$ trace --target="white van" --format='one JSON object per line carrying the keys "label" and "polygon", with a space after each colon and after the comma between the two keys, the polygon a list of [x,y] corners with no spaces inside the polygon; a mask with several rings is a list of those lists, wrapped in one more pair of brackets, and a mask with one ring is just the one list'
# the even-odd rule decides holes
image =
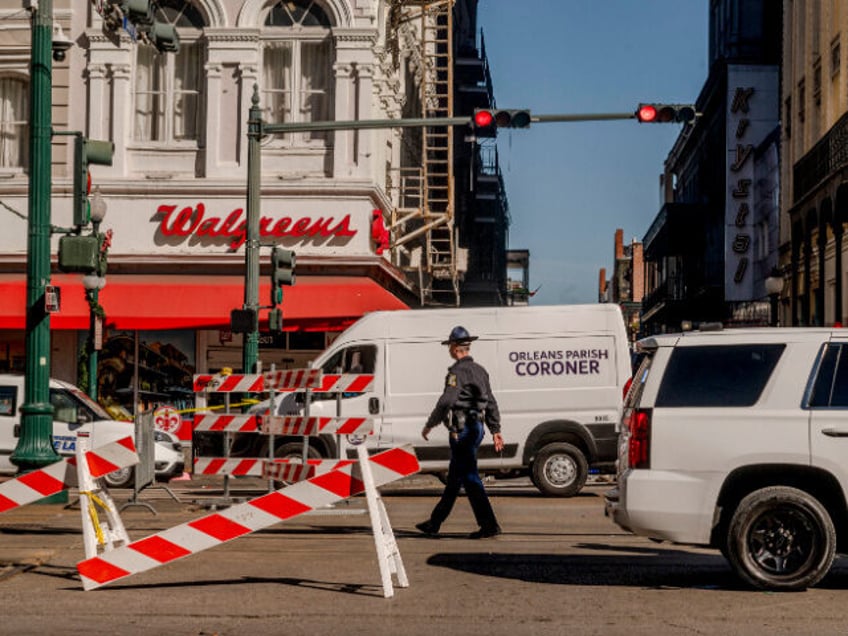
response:
{"label": "white van", "polygon": [[[76,450],[77,432],[83,427],[90,431],[90,446],[94,448],[134,434],[135,429],[133,423],[113,420],[101,406],[78,388],[66,382],[50,379],[49,384],[50,403],[53,407],[52,443],[56,452],[63,457],[75,454]],[[20,422],[20,407],[24,400],[24,376],[12,374],[0,374],[0,475],[14,475],[19,468],[9,460],[18,443]],[[156,478],[164,481],[182,474],[184,467],[184,458],[179,442],[160,431],[155,431],[154,457]],[[134,478],[132,466],[106,475],[104,479],[111,488],[132,487]]]}
{"label": "white van", "polygon": [[[538,489],[548,495],[573,496],[584,486],[590,467],[613,469],[616,456],[617,430],[625,388],[631,376],[630,355],[624,322],[619,307],[611,304],[588,305],[416,310],[369,313],[340,335],[314,363],[326,373],[375,373],[374,391],[344,396],[341,402],[342,415],[368,415],[375,418],[376,431],[367,443],[382,447],[412,443],[424,472],[441,473],[447,471],[450,453],[447,428],[436,429],[426,442],[420,432],[442,391],[447,369],[453,362],[446,347],[440,344],[458,324],[480,339],[472,343],[471,356],[488,370],[500,411],[505,450],[496,454],[488,432],[478,453],[480,472],[506,476],[528,474]],[[310,415],[336,415],[336,395],[314,395]],[[281,401],[277,413],[302,409],[302,394],[296,394],[300,403],[293,409],[292,398]],[[281,440],[277,455],[291,454],[298,440]],[[329,441],[314,440],[322,455],[328,453]]]}

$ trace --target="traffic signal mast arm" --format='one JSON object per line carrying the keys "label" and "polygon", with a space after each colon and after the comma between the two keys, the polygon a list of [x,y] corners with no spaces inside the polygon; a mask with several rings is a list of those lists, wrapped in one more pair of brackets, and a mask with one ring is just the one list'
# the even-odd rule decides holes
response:
{"label": "traffic signal mast arm", "polygon": [[[474,116],[456,117],[414,118],[363,120],[295,122],[269,124],[262,122],[262,134],[279,134],[301,132],[343,130],[434,127],[439,126],[475,125]],[[554,114],[530,115],[530,124],[539,123],[574,122],[602,121],[638,119],[637,112],[620,112],[614,113]]]}

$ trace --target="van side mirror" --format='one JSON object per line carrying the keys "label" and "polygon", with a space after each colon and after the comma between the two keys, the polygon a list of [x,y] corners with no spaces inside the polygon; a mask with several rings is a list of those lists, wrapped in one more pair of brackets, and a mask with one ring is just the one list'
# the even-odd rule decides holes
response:
{"label": "van side mirror", "polygon": [[19,438],[21,433],[21,425],[19,424],[15,424],[13,428],[13,435],[15,438]]}

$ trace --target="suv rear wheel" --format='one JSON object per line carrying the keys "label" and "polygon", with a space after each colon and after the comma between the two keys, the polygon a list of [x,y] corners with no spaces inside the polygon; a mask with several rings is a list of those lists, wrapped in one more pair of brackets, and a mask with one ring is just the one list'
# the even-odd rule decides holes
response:
{"label": "suv rear wheel", "polygon": [[545,445],[538,453],[533,463],[531,477],[534,484],[543,494],[556,496],[567,497],[573,496],[579,492],[585,484],[588,474],[588,463],[586,457],[576,446],[563,442],[558,442]]}
{"label": "suv rear wheel", "polygon": [[734,513],[729,526],[727,540],[727,557],[737,574],[748,583],[759,588],[781,591],[802,590],[820,581],[829,571],[835,554],[836,536],[832,520],[819,501],[804,491],[787,487],[769,487],[751,493],[741,501]]}
{"label": "suv rear wheel", "polygon": [[134,471],[133,467],[124,467],[103,476],[103,478],[107,486],[111,488],[132,488],[134,485]]}

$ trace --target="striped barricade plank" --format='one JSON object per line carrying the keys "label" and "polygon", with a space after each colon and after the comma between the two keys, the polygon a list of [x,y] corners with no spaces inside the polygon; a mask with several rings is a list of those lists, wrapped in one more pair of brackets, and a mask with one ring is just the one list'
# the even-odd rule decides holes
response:
{"label": "striped barricade plank", "polygon": [[265,387],[263,376],[259,374],[231,375],[209,374],[198,374],[194,376],[193,387],[193,392],[265,392]]}
{"label": "striped barricade plank", "polygon": [[220,475],[243,476],[261,476],[262,472],[262,462],[267,460],[267,458],[235,458],[213,457],[196,457],[194,464],[194,474],[199,475]]}
{"label": "striped barricade plank", "polygon": [[325,460],[309,459],[305,465],[301,460],[283,459],[265,460],[262,465],[262,476],[273,480],[291,483],[305,480],[319,474],[343,468],[357,461],[351,459],[343,460]]}
{"label": "striped barricade plank", "polygon": [[315,390],[322,392],[336,392],[359,393],[373,391],[374,379],[374,374],[325,374],[322,379],[321,386]]}
{"label": "striped barricade plank", "polygon": [[[69,457],[40,469],[25,474],[15,479],[0,484],[0,512],[4,512],[58,493],[68,488],[78,486],[76,457]],[[89,451],[85,454],[90,474],[94,478],[99,478],[115,470],[137,464],[139,460],[132,437],[130,436]]]}
{"label": "striped barricade plank", "polygon": [[266,434],[281,435],[316,436],[322,434],[357,435],[371,434],[373,430],[373,419],[361,417],[318,417],[290,416],[262,416],[260,420],[259,427],[261,432]]}
{"label": "striped barricade plank", "polygon": [[264,374],[265,387],[267,391],[273,389],[280,391],[287,391],[309,389],[316,389],[321,386],[322,376],[322,370],[319,368],[309,368],[305,369],[297,369],[281,371],[269,371]]}
{"label": "striped barricade plank", "polygon": [[310,389],[320,392],[350,392],[355,393],[373,390],[374,374],[330,374],[322,373],[320,369],[300,369],[298,370],[278,371],[268,372],[264,374],[266,390],[288,391]]}
{"label": "striped barricade plank", "polygon": [[194,430],[199,431],[230,432],[254,432],[258,430],[257,415],[250,415],[206,413],[204,414],[196,414],[194,417]]}
{"label": "striped barricade plank", "polygon": [[[92,558],[80,562],[77,566],[85,590],[90,590],[157,567],[271,526],[309,511],[361,493],[365,487],[357,464],[351,464],[335,470],[321,474],[249,501],[180,525]],[[419,470],[419,464],[411,446],[393,448],[368,458],[376,487],[415,473]]]}

